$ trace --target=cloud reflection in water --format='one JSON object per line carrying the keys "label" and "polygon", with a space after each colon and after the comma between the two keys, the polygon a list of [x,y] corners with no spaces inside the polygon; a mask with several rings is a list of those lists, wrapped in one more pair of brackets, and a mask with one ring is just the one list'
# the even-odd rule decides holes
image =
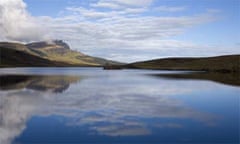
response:
{"label": "cloud reflection in water", "polygon": [[[166,118],[177,119],[192,119],[207,125],[213,124],[215,117],[210,114],[198,111],[191,108],[186,105],[178,99],[171,98],[171,95],[189,93],[194,89],[188,87],[173,85],[168,85],[168,83],[157,83],[154,81],[140,80],[133,78],[123,81],[123,78],[116,78],[113,80],[106,78],[89,78],[79,82],[80,77],[62,76],[49,77],[47,76],[42,76],[40,77],[33,77],[19,84],[22,86],[17,85],[15,90],[11,84],[11,88],[4,91],[0,91],[0,142],[2,143],[9,144],[24,131],[28,120],[35,116],[42,116],[47,117],[53,115],[58,115],[67,118],[66,125],[71,126],[88,126],[89,131],[95,132],[100,135],[113,136],[129,136],[148,135],[152,132],[149,126],[159,128],[182,128],[183,126],[179,123],[151,123],[144,121],[153,118],[162,119]],[[56,93],[55,89],[64,88],[72,83],[73,84],[70,88],[62,93]],[[37,90],[41,86],[41,91]]]}

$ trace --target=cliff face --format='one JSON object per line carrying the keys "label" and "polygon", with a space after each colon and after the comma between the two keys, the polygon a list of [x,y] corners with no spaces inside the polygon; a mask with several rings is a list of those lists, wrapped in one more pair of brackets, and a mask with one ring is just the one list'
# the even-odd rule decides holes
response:
{"label": "cliff face", "polygon": [[51,47],[55,48],[70,49],[69,45],[61,40],[52,40],[54,41],[49,41],[35,42],[27,44],[26,43],[26,47],[35,49],[42,48]]}
{"label": "cliff face", "polygon": [[25,46],[30,49],[37,51],[49,53],[53,53],[61,55],[63,55],[69,51],[70,51],[70,49],[69,45],[61,40],[56,40],[52,41],[47,41],[37,42],[26,44]]}

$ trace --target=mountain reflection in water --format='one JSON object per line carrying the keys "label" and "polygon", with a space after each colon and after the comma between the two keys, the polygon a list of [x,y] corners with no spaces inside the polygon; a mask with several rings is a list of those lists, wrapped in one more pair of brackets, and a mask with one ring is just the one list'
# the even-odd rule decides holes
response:
{"label": "mountain reflection in water", "polygon": [[61,93],[68,88],[71,83],[75,83],[79,81],[81,77],[75,76],[51,76],[29,75],[4,75],[0,77],[0,119],[0,144],[10,144],[15,137],[19,136],[26,127],[27,120],[29,120],[33,115],[37,114],[40,109],[46,105],[51,104],[47,101],[50,100],[53,93]]}
{"label": "mountain reflection in water", "polygon": [[[149,143],[165,141],[168,142],[195,142],[200,140],[198,136],[198,129],[204,131],[201,135],[210,135],[209,141],[213,143],[214,135],[222,136],[223,132],[218,129],[220,120],[223,116],[200,107],[191,105],[184,100],[178,97],[182,95],[186,95],[190,97],[192,93],[210,89],[219,89],[218,85],[214,85],[209,87],[204,87],[206,84],[197,83],[196,85],[189,83],[176,84],[171,81],[145,76],[147,75],[130,75],[124,72],[114,72],[101,74],[101,70],[97,77],[93,76],[86,77],[79,75],[80,76],[48,75],[13,75],[1,76],[0,97],[0,143],[6,144],[19,143],[23,144],[30,139],[31,143],[61,143],[63,140],[65,143],[92,142],[112,143],[120,140],[123,142],[139,142],[144,141]],[[230,130],[230,136],[227,135],[226,139],[232,138],[229,142],[235,141],[237,132],[225,128],[227,134]],[[37,120],[36,124],[39,130],[34,132],[34,125],[28,124]],[[51,120],[56,124],[60,123],[54,131],[56,125],[51,126]],[[37,140],[31,137],[32,134],[38,135]],[[40,120],[46,120],[47,124]],[[60,136],[64,136],[60,141]],[[234,120],[233,124],[236,124]]]}
{"label": "mountain reflection in water", "polygon": [[163,78],[167,78],[176,80],[180,79],[185,80],[191,79],[189,80],[208,80],[228,85],[236,86],[240,86],[240,73],[223,73],[205,72],[189,72],[185,73],[172,73],[168,74],[164,73],[158,74],[152,74],[152,76],[154,76]]}
{"label": "mountain reflection in water", "polygon": [[0,76],[0,90],[6,90],[23,89],[23,88],[35,90],[40,91],[50,91],[58,93],[61,93],[69,87],[70,83],[72,83],[76,82],[80,80],[80,77],[76,76],[50,76],[44,75],[46,76],[36,75],[2,75],[4,76]]}

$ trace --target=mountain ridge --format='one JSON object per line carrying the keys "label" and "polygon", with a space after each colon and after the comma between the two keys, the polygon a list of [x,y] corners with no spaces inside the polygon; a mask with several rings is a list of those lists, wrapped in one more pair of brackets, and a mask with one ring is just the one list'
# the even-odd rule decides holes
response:
{"label": "mountain ridge", "polygon": [[[118,62],[108,60],[101,58],[89,56],[77,51],[71,50],[68,44],[64,42],[61,40],[55,40],[50,42],[48,41],[43,41],[30,43],[26,44],[11,42],[0,42],[0,55],[1,53],[0,65],[1,67],[22,66],[101,66],[106,64],[107,63],[114,64],[118,64]],[[32,58],[33,62],[30,62]]]}

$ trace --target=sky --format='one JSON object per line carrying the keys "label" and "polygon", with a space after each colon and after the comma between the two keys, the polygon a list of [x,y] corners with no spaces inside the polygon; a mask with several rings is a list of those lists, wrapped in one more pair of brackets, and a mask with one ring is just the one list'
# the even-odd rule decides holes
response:
{"label": "sky", "polygon": [[0,0],[0,41],[14,41],[26,43],[37,41],[47,41],[55,39],[61,39],[68,43],[72,49],[91,55],[124,62],[131,62],[151,59],[168,57],[201,56],[212,56],[230,54],[240,54],[240,31],[239,27],[240,23],[240,0]]}

